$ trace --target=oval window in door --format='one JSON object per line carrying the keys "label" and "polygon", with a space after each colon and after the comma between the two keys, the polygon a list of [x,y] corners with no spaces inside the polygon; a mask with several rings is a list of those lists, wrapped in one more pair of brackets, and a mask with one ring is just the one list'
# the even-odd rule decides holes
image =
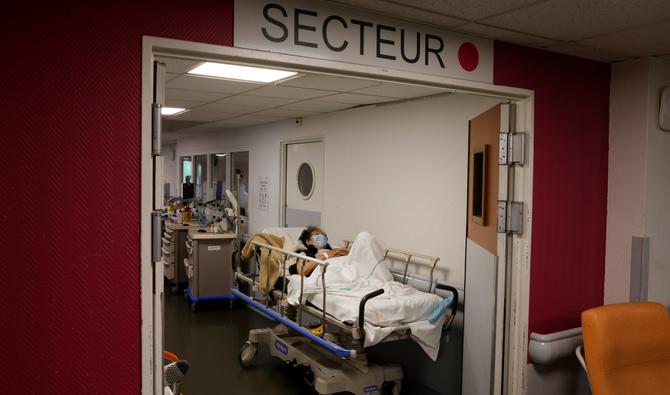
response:
{"label": "oval window in door", "polygon": [[299,167],[297,177],[298,184],[298,188],[302,197],[306,200],[310,198],[313,192],[314,188],[314,174],[312,166],[308,162],[303,162]]}

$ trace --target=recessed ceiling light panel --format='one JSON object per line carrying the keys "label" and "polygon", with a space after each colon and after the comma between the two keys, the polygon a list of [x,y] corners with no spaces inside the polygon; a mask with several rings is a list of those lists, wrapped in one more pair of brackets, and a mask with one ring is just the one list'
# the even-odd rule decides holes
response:
{"label": "recessed ceiling light panel", "polygon": [[246,81],[266,83],[274,82],[280,80],[296,75],[297,72],[281,70],[221,63],[205,62],[190,70],[187,74],[209,77]]}

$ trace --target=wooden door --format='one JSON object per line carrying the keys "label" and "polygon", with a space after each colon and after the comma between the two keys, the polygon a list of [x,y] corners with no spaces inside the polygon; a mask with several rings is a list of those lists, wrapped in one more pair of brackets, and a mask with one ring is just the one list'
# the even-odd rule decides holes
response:
{"label": "wooden door", "polygon": [[498,157],[501,110],[501,105],[497,105],[469,121],[468,204],[467,237],[493,254],[497,256],[497,204],[499,187],[498,180],[499,176]]}

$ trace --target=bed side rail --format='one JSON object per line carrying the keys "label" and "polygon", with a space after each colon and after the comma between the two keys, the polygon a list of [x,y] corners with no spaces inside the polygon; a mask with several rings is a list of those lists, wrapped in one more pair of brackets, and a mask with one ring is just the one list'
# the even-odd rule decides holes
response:
{"label": "bed side rail", "polygon": [[453,322],[456,316],[457,311],[458,307],[458,290],[454,287],[446,284],[436,283],[436,289],[440,289],[448,291],[452,293],[453,297],[450,308],[451,310],[450,315],[447,321],[444,326],[444,330],[447,331],[450,329]]}
{"label": "bed side rail", "polygon": [[[404,262],[403,280],[402,283],[407,285],[408,277],[408,270],[411,263],[418,264],[417,259],[427,262],[430,269],[430,276],[428,293],[431,293],[434,281],[434,274],[437,264],[441,258],[438,257],[415,252],[396,249],[386,249],[384,255],[384,259],[391,258],[396,258],[396,259]],[[346,249],[348,249],[352,245],[353,241],[348,239],[343,240]]]}
{"label": "bed side rail", "polygon": [[[325,330],[327,325],[326,298],[327,296],[325,282],[325,277],[329,263],[311,257],[270,245],[255,241],[251,244],[258,248],[262,248],[282,254],[282,261],[280,269],[283,279],[283,283],[281,287],[281,300],[285,300],[286,277],[284,274],[286,271],[286,261],[288,257],[294,257],[301,260],[316,263],[321,269],[322,299],[323,297],[321,320],[322,329],[321,334],[322,338],[325,334]],[[300,265],[300,300],[301,302],[298,306],[297,326],[303,327],[303,317],[304,303],[302,303],[304,295],[304,265]],[[271,292],[269,284],[267,284],[268,291]]]}
{"label": "bed side rail", "polygon": [[[449,330],[456,316],[458,305],[458,291],[455,287],[445,284],[439,283],[434,280],[434,273],[440,258],[435,256],[410,251],[395,249],[386,249],[384,255],[384,259],[390,258],[400,260],[404,262],[404,266],[402,274],[398,273],[401,277],[403,284],[408,284],[410,279],[417,280],[428,283],[427,288],[428,293],[435,292],[439,289],[453,293],[453,300],[450,306],[450,316],[444,326],[445,331]],[[428,280],[410,275],[408,271],[410,264],[418,265],[417,260],[427,262],[430,268],[430,277]],[[368,300],[383,293],[383,290],[379,290],[365,296],[361,303],[359,309],[359,328],[363,328],[365,303]],[[348,239],[342,240],[348,250],[354,241]]]}
{"label": "bed side rail", "polygon": [[[294,257],[302,260],[316,263],[321,269],[322,296],[323,300],[321,323],[323,329],[321,333],[322,338],[324,336],[327,322],[326,317],[326,294],[325,277],[327,269],[329,265],[327,262],[323,261],[280,248],[254,241],[252,244],[257,247],[264,248],[281,253],[283,256],[280,272],[284,278],[281,290],[282,294],[282,301],[285,295],[284,295],[286,284],[285,272],[286,260],[288,256]],[[303,307],[304,303],[302,303],[304,294],[304,264],[300,266],[300,302],[298,308],[298,325],[303,326]]]}
{"label": "bed side rail", "polygon": [[363,338],[359,340],[364,340],[365,332],[364,333],[365,313],[365,308],[366,304],[369,300],[378,296],[384,293],[384,289],[379,289],[365,295],[361,300],[359,306],[358,327],[361,332]]}
{"label": "bed side rail", "polygon": [[357,351],[343,348],[319,336],[315,335],[305,328],[297,324],[293,321],[276,312],[237,290],[231,290],[235,297],[246,302],[248,304],[270,318],[282,323],[294,331],[299,333],[309,339],[313,342],[323,347],[331,352],[335,355],[341,358],[357,358]]}

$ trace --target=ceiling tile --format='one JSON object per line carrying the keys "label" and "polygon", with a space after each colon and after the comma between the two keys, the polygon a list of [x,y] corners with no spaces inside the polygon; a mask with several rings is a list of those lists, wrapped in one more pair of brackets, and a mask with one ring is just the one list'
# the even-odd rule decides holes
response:
{"label": "ceiling tile", "polygon": [[486,24],[557,40],[573,41],[610,33],[637,26],[653,23],[667,18],[670,13],[670,1],[661,0],[550,0],[542,2],[501,15],[483,20]]}
{"label": "ceiling tile", "polygon": [[334,92],[329,91],[298,88],[276,85],[269,85],[253,91],[253,95],[258,96],[281,98],[306,99],[320,97],[333,94]]}
{"label": "ceiling tile", "polygon": [[167,83],[167,88],[191,90],[233,94],[255,89],[264,85],[258,83],[235,81],[187,75],[183,75],[173,80],[172,80]]}
{"label": "ceiling tile", "polygon": [[230,95],[225,93],[218,93],[198,91],[191,90],[173,89],[166,89],[166,100],[183,100],[203,103],[212,101],[217,100]]}
{"label": "ceiling tile", "polygon": [[[332,2],[344,4],[356,7],[356,11],[365,10],[371,11],[376,14],[384,15],[399,19],[411,21],[418,23],[449,27],[450,26],[456,26],[464,23],[463,19],[452,16],[448,12],[444,13],[428,6],[424,7],[419,7],[415,6],[415,1],[410,2],[410,4],[401,4],[397,1],[371,0],[331,0]],[[428,3],[440,3],[440,1],[436,0]],[[444,9],[447,7],[440,7]]]}
{"label": "ceiling tile", "polygon": [[162,123],[162,131],[167,133],[188,128],[194,127],[207,124],[199,121],[190,121],[184,120],[170,119],[173,117],[167,117],[167,119],[164,119]]}
{"label": "ceiling tile", "polygon": [[288,104],[296,101],[296,99],[286,98],[267,97],[261,96],[249,95],[243,94],[245,95],[237,95],[229,97],[219,101],[219,103],[224,104],[231,104],[254,107],[259,108],[267,108],[276,107]]}
{"label": "ceiling tile", "polygon": [[190,109],[191,108],[196,107],[203,104],[203,102],[196,101],[182,100],[174,99],[170,98],[166,98],[165,101],[165,107],[174,107]]}
{"label": "ceiling tile", "polygon": [[198,108],[207,111],[218,112],[231,113],[235,113],[240,114],[254,112],[268,108],[268,107],[255,106],[247,105],[236,104],[229,102],[224,99],[223,101],[220,101],[209,103]]}
{"label": "ceiling tile", "polygon": [[257,123],[253,121],[242,121],[236,118],[225,120],[215,122],[211,122],[198,127],[210,129],[220,129],[240,127],[245,126],[249,126]]}
{"label": "ceiling tile", "polygon": [[414,3],[428,9],[453,15],[468,20],[477,20],[515,10],[538,2],[538,0],[507,0],[503,1],[487,0],[420,0],[412,3]]}
{"label": "ceiling tile", "polygon": [[383,84],[354,91],[352,93],[404,99],[437,94],[446,92],[449,90],[444,89],[397,83],[383,83]]}
{"label": "ceiling tile", "polygon": [[309,100],[307,101],[299,102],[281,107],[286,109],[301,110],[313,112],[332,112],[341,110],[352,106],[352,104],[344,103],[329,102],[314,100]]}
{"label": "ceiling tile", "polygon": [[[398,4],[401,1],[390,1],[377,1],[374,3],[381,3],[376,6],[380,9],[387,9],[402,18],[409,12],[413,12],[422,17],[432,15],[431,21],[439,22],[438,15],[446,16],[460,20],[475,20],[517,9],[537,2],[539,0],[507,0],[503,1],[481,0],[416,0],[406,1],[403,3],[410,3],[402,7]],[[350,4],[359,3],[359,1],[351,1]],[[395,3],[396,7],[388,8]],[[438,25],[449,26],[438,23]]]}
{"label": "ceiling tile", "polygon": [[204,61],[195,60],[191,60],[175,58],[167,57],[157,57],[157,60],[166,63],[166,72],[171,73],[179,74],[183,74],[189,71],[196,66]]}
{"label": "ceiling tile", "polygon": [[616,51],[625,53],[634,57],[651,56],[665,54],[670,52],[670,20],[665,22],[608,35],[580,41],[580,43],[604,49],[610,51]]}
{"label": "ceiling tile", "polygon": [[350,93],[343,93],[326,97],[319,99],[322,101],[352,104],[356,105],[378,103],[387,102],[397,100],[396,98],[373,96],[360,94]]}
{"label": "ceiling tile", "polygon": [[544,47],[548,45],[554,45],[561,42],[544,38],[502,29],[485,25],[474,23],[459,27],[455,30],[461,32],[495,40],[511,42],[512,43],[534,47]]}
{"label": "ceiling tile", "polygon": [[279,108],[275,108],[273,109],[267,110],[256,113],[258,115],[274,116],[287,118],[302,117],[318,114],[317,112],[299,110],[295,109]]}
{"label": "ceiling tile", "polygon": [[590,46],[583,45],[575,43],[567,43],[546,47],[547,50],[584,58],[606,62],[613,62],[623,60],[629,58],[629,56],[624,54],[615,53]]}
{"label": "ceiling tile", "polygon": [[281,83],[282,86],[286,86],[326,90],[344,92],[356,89],[359,89],[380,84],[380,82],[363,79],[359,79],[336,76],[326,75],[307,74],[300,77],[291,79]]}
{"label": "ceiling tile", "polygon": [[285,117],[269,116],[265,116],[255,114],[251,115],[246,115],[232,119],[230,121],[247,122],[253,122],[259,124],[264,123],[268,123],[277,121],[287,118]]}
{"label": "ceiling tile", "polygon": [[172,119],[195,121],[209,122],[229,118],[239,114],[233,113],[228,113],[220,111],[213,111],[203,110],[199,108],[190,111],[170,117]]}

